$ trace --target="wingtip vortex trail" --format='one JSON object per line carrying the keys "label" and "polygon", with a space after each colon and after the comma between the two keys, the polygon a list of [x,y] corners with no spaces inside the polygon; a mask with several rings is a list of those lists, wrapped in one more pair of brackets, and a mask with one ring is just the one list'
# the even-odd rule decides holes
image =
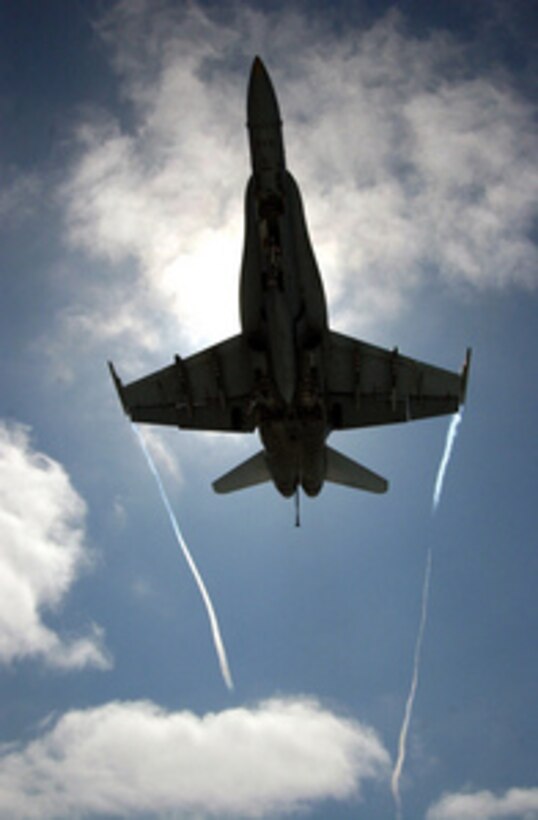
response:
{"label": "wingtip vortex trail", "polygon": [[[427,623],[432,568],[433,552],[431,542],[428,548],[422,593],[421,613],[415,646],[413,664],[412,679],[405,707],[403,720],[398,740],[398,752],[396,762],[392,773],[390,785],[395,807],[395,820],[403,820],[403,809],[400,791],[400,782],[407,751],[407,738],[410,726],[419,679],[422,644]],[[443,489],[444,480],[463,413],[463,407],[451,419],[447,432],[444,449],[435,480],[432,503],[432,516],[437,512]]]}
{"label": "wingtip vortex trail", "polygon": [[463,406],[452,418],[448,429],[443,453],[438,470],[434,487],[432,503],[432,515],[436,512],[439,505],[442,493],[445,476],[452,452],[458,429],[463,417]]}
{"label": "wingtip vortex trail", "polygon": [[154,476],[164,505],[167,512],[176,538],[197,585],[206,609],[219,666],[224,682],[229,691],[233,691],[234,685],[217,617],[209,594],[195,562],[189,550],[180,528],[164,487],[162,480],[141,432],[136,424],[132,424],[132,428],[140,444],[150,470]]}

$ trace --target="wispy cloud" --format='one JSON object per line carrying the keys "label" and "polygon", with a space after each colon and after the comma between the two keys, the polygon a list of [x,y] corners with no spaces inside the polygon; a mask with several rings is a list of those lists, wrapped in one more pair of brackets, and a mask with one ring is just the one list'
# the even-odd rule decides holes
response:
{"label": "wispy cloud", "polygon": [[58,609],[88,559],[84,528],[85,504],[72,486],[67,474],[59,463],[31,447],[28,428],[0,421],[0,661],[7,663],[26,657],[39,657],[51,666],[59,668],[80,668],[86,666],[109,667],[110,661],[104,650],[102,629],[93,624],[88,634],[77,639],[63,639],[43,622],[43,611]]}
{"label": "wispy cloud", "polygon": [[193,4],[179,7],[142,3],[117,5],[100,24],[133,122],[126,128],[113,110],[84,118],[78,128],[79,152],[61,189],[68,243],[101,261],[136,263],[128,286],[85,309],[99,338],[119,330],[113,316],[120,310],[122,328],[139,348],[154,343],[156,314],[161,317],[159,332],[163,344],[182,336],[184,345],[194,347],[237,331],[237,290],[243,228],[241,194],[249,169],[244,125],[247,72],[252,55],[272,43],[267,58],[283,108],[288,161],[302,188],[315,246],[334,308],[341,323],[366,326],[404,310],[413,291],[433,276],[445,284],[474,289],[536,286],[536,248],[530,238],[537,178],[535,162],[536,144],[532,106],[517,94],[506,77],[481,74],[472,61],[472,46],[463,46],[447,33],[416,37],[406,29],[404,18],[392,12],[369,28],[336,33],[320,19],[283,11],[268,13],[236,7],[224,19]]}
{"label": "wispy cloud", "polygon": [[523,820],[535,820],[538,816],[538,788],[513,788],[498,796],[487,790],[469,793],[446,794],[427,811],[426,820],[495,820],[499,818],[513,818],[517,817]]}
{"label": "wispy cloud", "polygon": [[0,175],[2,179],[2,185],[0,189],[0,220],[3,228],[11,229],[14,225],[16,226],[32,215],[38,207],[42,205],[43,182],[38,173],[21,172],[13,167],[0,166]]}
{"label": "wispy cloud", "polygon": [[180,812],[181,816],[214,817],[260,817],[297,809],[319,800],[358,797],[362,782],[387,776],[388,755],[374,731],[329,712],[314,700],[304,699],[269,700],[254,707],[232,709],[200,717],[188,711],[168,712],[150,702],[112,702],[96,708],[68,712],[35,740],[18,749],[6,749],[0,756],[0,814],[14,818],[61,818],[85,815],[160,816]]}

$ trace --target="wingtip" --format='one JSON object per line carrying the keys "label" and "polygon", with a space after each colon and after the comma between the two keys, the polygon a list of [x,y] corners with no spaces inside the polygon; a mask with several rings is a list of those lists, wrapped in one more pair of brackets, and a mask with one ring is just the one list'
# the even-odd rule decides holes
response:
{"label": "wingtip", "polygon": [[218,494],[222,494],[225,492],[222,488],[221,480],[222,476],[221,478],[214,480],[211,484],[211,486],[214,492]]}
{"label": "wingtip", "polygon": [[472,356],[472,347],[467,347],[465,358],[461,373],[460,404],[464,405],[466,400],[467,388],[469,375]]}
{"label": "wingtip", "polygon": [[109,370],[119,398],[123,411],[129,416],[125,400],[122,382],[116,371],[112,361],[109,360],[108,363]]}

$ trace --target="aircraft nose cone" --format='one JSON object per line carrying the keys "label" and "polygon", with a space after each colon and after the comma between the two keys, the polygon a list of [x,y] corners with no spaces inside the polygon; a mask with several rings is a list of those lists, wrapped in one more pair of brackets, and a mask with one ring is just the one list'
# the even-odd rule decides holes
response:
{"label": "aircraft nose cone", "polygon": [[251,76],[258,72],[264,72],[267,74],[264,64],[260,57],[256,55],[253,61],[251,69]]}
{"label": "aircraft nose cone", "polygon": [[249,82],[247,102],[247,118],[249,126],[269,126],[281,124],[280,114],[278,104],[272,83],[268,73],[260,57],[256,56],[253,62]]}

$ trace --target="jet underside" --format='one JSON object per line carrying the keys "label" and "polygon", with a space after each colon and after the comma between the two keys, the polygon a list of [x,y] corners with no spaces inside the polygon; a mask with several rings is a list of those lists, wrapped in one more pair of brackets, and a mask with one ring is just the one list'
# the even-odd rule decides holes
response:
{"label": "jet underside", "polygon": [[240,283],[241,334],[186,359],[176,356],[173,364],[124,387],[111,364],[111,369],[124,409],[133,421],[176,425],[183,428],[243,432],[259,431],[264,450],[214,483],[216,492],[228,492],[270,480],[284,496],[291,496],[300,485],[308,495],[317,495],[326,480],[380,493],[388,488],[385,480],[325,444],[330,431],[405,421],[455,412],[465,396],[470,350],[461,375],[402,356],[397,349],[385,350],[329,330],[323,285],[308,233],[299,188],[286,167],[279,110],[272,84],[260,59],[255,59],[250,78],[247,109],[252,173],[245,195],[245,238]]}

